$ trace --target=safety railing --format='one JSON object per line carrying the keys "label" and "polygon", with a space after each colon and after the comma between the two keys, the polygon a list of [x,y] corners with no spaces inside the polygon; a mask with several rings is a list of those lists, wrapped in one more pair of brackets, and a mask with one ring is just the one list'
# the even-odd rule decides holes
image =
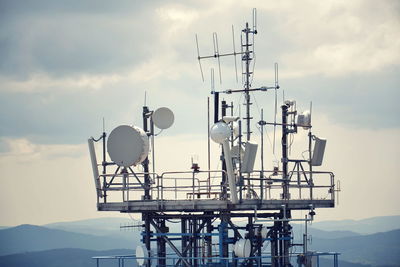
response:
{"label": "safety railing", "polygon": [[[164,266],[166,267],[171,266],[185,266],[178,256],[174,254],[169,254],[165,257],[159,257],[155,256],[147,257],[137,257],[132,255],[95,256],[91,258],[96,261],[96,267],[101,267],[103,261],[113,261],[119,267],[124,267],[126,263],[129,266],[144,266],[149,267],[154,266]],[[204,267],[215,266],[221,267],[244,266],[241,264],[246,263],[246,266],[271,266],[272,257],[268,254],[262,254],[264,255],[244,258],[232,256],[230,257],[221,257],[217,256],[209,257],[183,257],[190,266]],[[318,267],[320,266],[327,267],[331,266],[338,267],[338,261],[340,253],[334,252],[309,252],[304,254],[300,253],[294,253],[289,256],[291,263],[295,266],[313,266]],[[324,265],[321,265],[321,257],[325,257]],[[330,260],[330,264],[328,266],[326,260]],[[280,261],[275,256],[274,259]],[[164,263],[161,265],[159,263],[160,261]]]}
{"label": "safety railing", "polygon": [[[99,175],[103,182],[101,190],[107,197],[106,202],[121,202],[143,200],[143,196],[145,189],[149,190],[151,196],[151,200],[192,200],[211,199],[220,200],[229,199],[229,187],[227,181],[222,182],[226,176],[225,172],[221,170],[213,170],[209,171],[197,171],[165,172],[160,175],[153,173],[124,173]],[[287,179],[282,179],[282,172],[276,171],[264,171],[256,170],[249,174],[242,174],[242,178],[237,178],[236,183],[236,187],[240,200],[250,199],[265,200],[277,200],[282,199],[282,189],[285,184],[288,188],[289,192],[289,199],[296,200],[328,200],[335,201],[335,178],[333,172],[315,171],[298,171],[294,170],[288,173]],[[149,182],[146,186],[144,177],[147,175]]]}

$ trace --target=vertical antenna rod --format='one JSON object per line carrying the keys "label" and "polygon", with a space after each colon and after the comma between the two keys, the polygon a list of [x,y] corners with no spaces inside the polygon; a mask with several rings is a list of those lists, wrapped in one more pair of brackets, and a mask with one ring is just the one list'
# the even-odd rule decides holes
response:
{"label": "vertical antenna rod", "polygon": [[244,54],[242,58],[242,59],[245,63],[245,73],[243,73],[245,76],[245,82],[244,86],[245,92],[245,97],[246,103],[245,101],[246,109],[246,115],[245,119],[247,123],[247,129],[246,136],[248,141],[249,141],[251,136],[250,121],[252,119],[250,115],[250,105],[252,104],[250,100],[250,92],[249,90],[251,86],[250,81],[250,77],[252,73],[250,70],[251,54],[254,52],[250,50],[250,46],[252,46],[253,45],[249,43],[249,34],[255,34],[258,32],[254,31],[252,31],[249,27],[249,25],[246,21],[246,27],[242,30],[245,34],[245,44],[242,44],[245,48]]}
{"label": "vertical antenna rod", "polygon": [[208,183],[207,181],[208,187],[208,197],[210,197],[211,185],[210,164],[211,166],[210,157],[211,152],[210,141],[210,97],[207,97],[207,151],[208,157],[207,161],[208,167]]}

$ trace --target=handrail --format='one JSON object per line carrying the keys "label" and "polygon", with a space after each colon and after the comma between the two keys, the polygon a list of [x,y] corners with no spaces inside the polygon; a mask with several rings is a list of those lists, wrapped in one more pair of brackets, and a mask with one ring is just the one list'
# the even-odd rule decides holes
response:
{"label": "handrail", "polygon": [[[129,194],[129,192],[139,192],[143,191],[143,184],[140,182],[147,173],[154,178],[146,188],[149,188],[154,200],[161,201],[170,199],[183,200],[208,199],[219,199],[216,195],[219,189],[227,188],[227,183],[222,184],[220,179],[225,172],[222,170],[201,170],[197,171],[169,171],[158,174],[155,172],[136,172],[137,181],[131,179],[131,173],[107,174],[102,174],[98,177],[104,177],[107,184],[106,188],[102,185],[101,191],[111,193],[118,191],[123,191],[123,201],[135,200],[141,194]],[[325,199],[330,196],[331,201],[335,201],[335,192],[334,173],[329,171],[319,171],[293,170],[289,172],[289,177],[293,176],[299,178],[288,181],[288,186],[295,195],[290,199]],[[237,186],[242,190],[246,189],[252,191],[252,197],[259,200],[280,199],[279,195],[284,179],[281,177],[282,171],[267,170],[263,171],[259,170],[255,170],[249,175],[237,180]],[[298,174],[313,175],[312,183],[304,177],[298,177]],[[317,195],[310,194],[309,196],[303,195],[310,190],[315,190]],[[207,174],[214,174],[215,178],[208,182]],[[323,189],[328,189],[328,194],[324,193]],[[249,186],[246,181],[251,181],[251,185]],[[113,182],[108,184],[110,177]],[[133,195],[135,199],[131,199]],[[329,178],[329,181],[324,180]]]}

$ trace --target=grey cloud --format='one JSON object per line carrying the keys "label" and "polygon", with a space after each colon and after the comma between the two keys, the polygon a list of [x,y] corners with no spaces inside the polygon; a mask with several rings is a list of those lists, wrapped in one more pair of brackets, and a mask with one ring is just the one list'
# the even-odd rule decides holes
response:
{"label": "grey cloud", "polygon": [[288,97],[296,98],[304,102],[314,101],[314,105],[316,112],[322,112],[327,114],[332,121],[350,126],[356,128],[360,127],[372,129],[387,128],[395,128],[400,127],[400,121],[398,117],[400,110],[398,103],[400,96],[398,89],[400,85],[400,65],[384,68],[378,72],[373,72],[347,75],[342,77],[329,77],[317,75],[307,78],[282,80],[283,87],[287,89]]}
{"label": "grey cloud", "polygon": [[63,4],[55,1],[36,1],[23,3],[16,1],[2,3],[2,8],[0,36],[0,55],[2,59],[0,63],[0,74],[4,76],[10,76],[21,79],[26,79],[34,73],[46,73],[53,76],[65,76],[85,73],[89,74],[121,71],[142,62],[151,51],[153,44],[157,43],[158,30],[155,23],[154,14],[155,4],[147,6],[128,2],[123,5],[115,5],[109,1],[93,1],[88,4],[82,4],[83,1],[68,1]]}
{"label": "grey cloud", "polygon": [[[86,4],[78,1],[67,4],[52,1],[28,2],[24,7],[17,1],[3,2],[7,4],[6,9],[1,8],[0,53],[3,59],[0,63],[0,74],[11,79],[27,79],[36,72],[45,73],[55,79],[66,76],[93,74],[123,73],[124,69],[129,68],[163,52],[177,54],[170,60],[178,60],[178,64],[162,62],[158,68],[169,68],[175,73],[182,73],[176,81],[164,76],[141,83],[111,84],[112,88],[102,88],[98,90],[78,88],[56,88],[35,92],[17,92],[10,88],[0,91],[0,135],[10,137],[26,137],[38,143],[81,143],[84,139],[101,131],[101,119],[104,115],[109,123],[108,130],[117,124],[140,121],[140,108],[143,102],[143,90],[149,90],[151,107],[168,106],[176,113],[176,125],[168,130],[168,134],[194,133],[206,133],[206,97],[210,91],[209,80],[201,84],[196,59],[194,33],[198,32],[203,55],[212,52],[212,31],[218,31],[221,52],[231,52],[231,41],[230,24],[234,23],[237,32],[242,28],[246,18],[251,20],[250,10],[233,9],[228,21],[221,22],[222,11],[201,16],[185,28],[179,29],[174,36],[166,35],[167,26],[154,16],[155,9],[160,3],[143,4],[131,1],[118,5],[110,1],[96,1]],[[396,101],[399,96],[397,89],[399,85],[399,65],[376,72],[365,72],[336,77],[317,75],[281,79],[281,87],[285,88],[287,97],[294,98],[303,103],[314,100],[315,111],[327,114],[331,120],[357,127],[399,127],[400,123],[396,116],[399,111]],[[257,67],[270,67],[288,51],[299,48],[276,26],[282,23],[278,14],[260,10],[258,23],[260,34],[256,37]],[[222,66],[231,68],[229,72],[223,72],[223,85],[217,88],[226,89],[234,78],[233,60],[222,60]],[[273,95],[269,92],[258,99],[259,105],[264,107],[266,113],[272,111]],[[272,85],[273,81],[260,80],[256,68],[254,85]],[[227,101],[237,100],[239,96],[226,96]],[[190,2],[186,7],[195,8],[198,3]],[[253,113],[257,118],[256,105],[252,105]],[[198,75],[192,78],[193,68]],[[210,69],[203,69],[208,77]]]}
{"label": "grey cloud", "polygon": [[67,91],[59,92],[51,92],[30,94],[24,93],[14,93],[4,92],[0,93],[0,132],[3,137],[13,137],[19,138],[26,137],[38,143],[82,143],[87,137],[101,132],[102,128],[102,117],[104,116],[107,121],[119,121],[124,117],[123,113],[129,113],[131,105],[138,100],[135,96],[135,91],[130,88],[120,88],[115,90],[110,89],[99,92],[94,91],[72,92]]}

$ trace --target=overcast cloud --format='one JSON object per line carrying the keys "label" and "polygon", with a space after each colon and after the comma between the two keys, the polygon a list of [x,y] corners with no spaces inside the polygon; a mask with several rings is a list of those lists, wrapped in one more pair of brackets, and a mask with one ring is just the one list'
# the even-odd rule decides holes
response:
{"label": "overcast cloud", "polygon": [[[258,13],[258,34],[256,38],[256,66],[253,86],[270,85],[274,83],[274,63],[279,62],[281,88],[279,100],[284,90],[286,98],[295,98],[302,109],[306,109],[312,100],[316,117],[324,118],[322,132],[329,132],[329,125],[335,126],[342,140],[359,135],[372,136],[375,130],[383,140],[374,140],[390,153],[388,165],[393,166],[398,157],[390,147],[400,148],[398,142],[393,141],[400,128],[399,112],[400,60],[400,2],[395,0],[373,1],[227,1],[94,1],[12,1],[0,0],[0,162],[10,176],[22,161],[40,177],[40,167],[46,166],[45,161],[52,157],[51,169],[56,170],[67,162],[73,164],[75,172],[71,171],[71,175],[80,175],[87,166],[77,162],[87,156],[84,143],[89,136],[101,134],[103,117],[105,117],[107,131],[120,124],[141,124],[141,108],[147,91],[147,102],[151,107],[168,106],[174,110],[176,117],[175,125],[167,133],[175,141],[183,135],[188,140],[206,132],[206,102],[210,89],[210,67],[218,68],[214,60],[202,62],[206,80],[202,83],[198,64],[194,35],[198,33],[201,55],[213,54],[212,32],[218,32],[220,52],[232,52],[231,24],[236,28],[236,50],[239,50],[240,30],[246,21],[251,22],[251,9],[256,6]],[[235,82],[233,58],[224,58],[221,62],[223,84],[216,83],[216,90],[242,86]],[[273,119],[273,92],[260,94],[253,108],[255,123],[259,117],[258,107],[264,107],[266,119]],[[240,96],[225,96],[227,101],[239,100]],[[350,164],[342,169],[343,174],[351,168]],[[21,184],[9,183],[9,186],[17,187]],[[42,177],[43,184],[51,178]],[[391,206],[389,213],[397,209]],[[347,136],[345,129],[352,131]],[[17,173],[22,176],[26,170]]]}

